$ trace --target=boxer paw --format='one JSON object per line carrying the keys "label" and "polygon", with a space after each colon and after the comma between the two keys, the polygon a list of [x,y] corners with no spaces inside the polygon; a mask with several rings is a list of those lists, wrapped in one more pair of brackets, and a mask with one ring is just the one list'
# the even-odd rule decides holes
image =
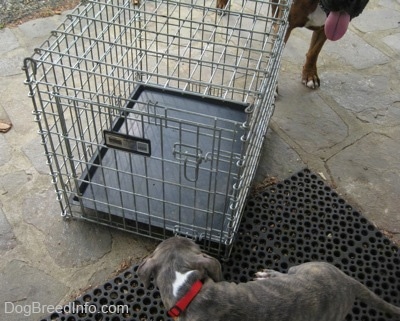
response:
{"label": "boxer paw", "polygon": [[314,89],[320,87],[320,80],[317,73],[316,68],[307,68],[303,67],[302,79],[302,83],[309,88]]}
{"label": "boxer paw", "polygon": [[217,0],[216,8],[219,9],[224,9],[226,7],[228,0]]}

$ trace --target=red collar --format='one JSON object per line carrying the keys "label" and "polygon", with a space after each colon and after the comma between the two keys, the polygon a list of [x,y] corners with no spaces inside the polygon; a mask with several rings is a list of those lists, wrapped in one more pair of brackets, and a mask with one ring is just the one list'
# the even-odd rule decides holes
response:
{"label": "red collar", "polygon": [[203,285],[203,283],[199,280],[197,280],[192,286],[190,290],[186,293],[184,297],[183,297],[168,311],[168,315],[171,317],[176,318],[188,307],[191,302],[200,291]]}

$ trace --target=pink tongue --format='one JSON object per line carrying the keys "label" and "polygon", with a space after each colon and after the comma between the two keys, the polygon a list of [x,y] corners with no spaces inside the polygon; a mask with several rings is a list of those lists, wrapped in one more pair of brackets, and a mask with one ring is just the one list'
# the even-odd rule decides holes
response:
{"label": "pink tongue", "polygon": [[330,12],[326,20],[325,25],[325,33],[328,39],[332,41],[334,41],[338,40],[343,37],[343,36],[346,32],[350,21],[350,16],[348,13],[344,12]]}

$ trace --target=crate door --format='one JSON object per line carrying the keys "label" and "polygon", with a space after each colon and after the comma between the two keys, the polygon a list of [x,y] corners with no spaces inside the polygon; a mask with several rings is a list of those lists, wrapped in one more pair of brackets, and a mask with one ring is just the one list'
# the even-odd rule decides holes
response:
{"label": "crate door", "polygon": [[[181,234],[189,234],[194,237],[210,237],[220,240],[228,225],[228,211],[232,190],[238,171],[237,163],[240,158],[243,114],[243,108],[222,108],[219,103],[185,95],[185,96],[147,88],[141,88],[136,92],[120,114],[109,111],[109,115],[114,115],[111,127],[103,129],[101,147],[86,171],[81,184],[82,199],[85,206],[123,219],[125,224],[140,224],[151,228],[155,227]],[[222,118],[228,115],[228,119]]]}

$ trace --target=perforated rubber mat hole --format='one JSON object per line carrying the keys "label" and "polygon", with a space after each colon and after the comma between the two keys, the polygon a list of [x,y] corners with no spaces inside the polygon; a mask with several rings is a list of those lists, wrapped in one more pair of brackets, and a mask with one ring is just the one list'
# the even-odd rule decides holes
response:
{"label": "perforated rubber mat hole", "polygon": [[[244,282],[251,280],[257,271],[267,268],[285,272],[292,266],[311,261],[324,261],[332,263],[349,275],[359,280],[381,297],[392,304],[400,306],[400,250],[364,217],[341,198],[315,174],[305,169],[283,181],[268,187],[251,196],[248,201],[236,241],[229,260],[222,263],[225,280]],[[162,304],[159,292],[156,288],[144,289],[135,273],[137,266],[131,268],[104,284],[86,293],[75,301],[68,304],[62,313],[54,313],[41,321],[55,320],[62,321],[120,321],[124,320],[147,321],[157,321],[172,320],[167,316]],[[389,317],[357,301],[346,320],[369,321],[378,321],[393,320]],[[90,311],[84,307],[93,306]]]}

